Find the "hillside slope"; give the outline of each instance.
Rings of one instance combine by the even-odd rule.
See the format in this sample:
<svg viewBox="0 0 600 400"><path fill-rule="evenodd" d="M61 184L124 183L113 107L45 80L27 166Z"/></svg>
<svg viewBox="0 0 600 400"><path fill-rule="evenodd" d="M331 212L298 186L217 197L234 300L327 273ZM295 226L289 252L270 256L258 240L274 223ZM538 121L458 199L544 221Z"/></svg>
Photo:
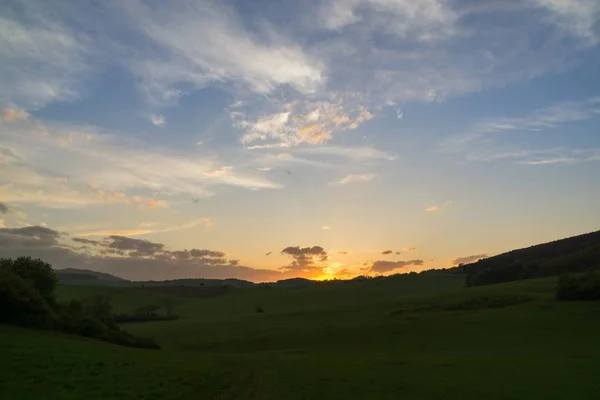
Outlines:
<svg viewBox="0 0 600 400"><path fill-rule="evenodd" d="M481 260L475 263L459 266L457 270L467 274L466 283L470 286L481 285L557 275L566 272L579 272L600 267L600 231L589 233L515 250Z"/></svg>

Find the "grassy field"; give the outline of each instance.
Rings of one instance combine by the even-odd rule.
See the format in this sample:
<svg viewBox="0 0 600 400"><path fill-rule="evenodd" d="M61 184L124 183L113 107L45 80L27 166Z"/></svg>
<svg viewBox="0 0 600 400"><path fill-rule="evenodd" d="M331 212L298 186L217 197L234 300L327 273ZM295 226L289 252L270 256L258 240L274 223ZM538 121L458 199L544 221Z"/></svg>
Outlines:
<svg viewBox="0 0 600 400"><path fill-rule="evenodd" d="M259 288L234 290L222 296L210 298L183 298L176 312L181 320L127 324L126 329L135 334L154 337L164 348L159 351L137 350L67 336L0 327L0 392L3 399L388 399L588 399L600 392L600 304L591 302L558 303L553 298L555 278L463 289L463 278L455 275L420 275L291 289ZM138 306L159 303L160 295L126 288L64 286L58 291L62 300L98 293L110 295L118 311L129 312Z"/></svg>

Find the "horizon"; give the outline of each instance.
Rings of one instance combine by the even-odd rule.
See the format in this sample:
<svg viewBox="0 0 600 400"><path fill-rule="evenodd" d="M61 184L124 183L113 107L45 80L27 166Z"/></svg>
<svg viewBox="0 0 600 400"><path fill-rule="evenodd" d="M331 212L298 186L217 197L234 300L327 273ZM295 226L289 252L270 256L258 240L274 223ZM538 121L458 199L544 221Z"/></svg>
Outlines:
<svg viewBox="0 0 600 400"><path fill-rule="evenodd" d="M600 115L600 3L593 0L525 0L511 3L427 0L322 0L309 4L260 2L187 0L158 4L137 0L96 4L52 4L39 0L10 0L0 6L0 232L0 257L30 256L45 259L57 269L87 269L137 281L199 278L272 282L289 278L348 279L361 275L384 275L451 267L509 251L599 230L595 199L600 198L600 187L593 184L600 162L600 136L596 133Z"/></svg>

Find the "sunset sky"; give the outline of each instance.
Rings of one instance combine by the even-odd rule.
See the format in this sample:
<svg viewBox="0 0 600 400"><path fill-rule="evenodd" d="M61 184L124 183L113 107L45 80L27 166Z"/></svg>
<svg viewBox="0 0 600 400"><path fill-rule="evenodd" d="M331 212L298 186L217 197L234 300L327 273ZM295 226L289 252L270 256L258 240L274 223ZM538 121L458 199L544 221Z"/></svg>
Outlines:
<svg viewBox="0 0 600 400"><path fill-rule="evenodd" d="M260 281L297 277L319 278L385 274L446 267L529 245L600 229L600 0L329 0L297 1L109 0L105 1L5 0L0 5L0 257L27 255L45 258L57 268L73 267L108 272L128 279L237 278Z"/></svg>

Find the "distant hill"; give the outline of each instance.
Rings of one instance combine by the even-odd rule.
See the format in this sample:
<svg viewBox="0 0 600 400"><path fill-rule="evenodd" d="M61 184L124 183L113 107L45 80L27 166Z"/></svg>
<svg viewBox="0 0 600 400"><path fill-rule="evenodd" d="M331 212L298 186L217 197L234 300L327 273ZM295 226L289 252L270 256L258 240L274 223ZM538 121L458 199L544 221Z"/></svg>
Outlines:
<svg viewBox="0 0 600 400"><path fill-rule="evenodd" d="M301 278L289 278L291 279L286 279L273 282L261 283L260 285L273 287L288 288L296 288L308 286L317 283L309 279Z"/></svg>
<svg viewBox="0 0 600 400"><path fill-rule="evenodd" d="M136 281L135 285L154 286L199 286L203 287L224 286L238 288L252 287L256 285L252 282L233 278L225 279L198 279L191 278L187 279L180 279L157 281Z"/></svg>
<svg viewBox="0 0 600 400"><path fill-rule="evenodd" d="M82 269L68 268L54 271L59 281L64 284L100 285L121 286L130 284L131 282L125 279L106 273Z"/></svg>
<svg viewBox="0 0 600 400"><path fill-rule="evenodd" d="M558 275L567 272L579 272L600 267L600 231L598 231L511 251L473 263L459 266L455 269L467 274L466 283L470 286L482 285L533 278Z"/></svg>

